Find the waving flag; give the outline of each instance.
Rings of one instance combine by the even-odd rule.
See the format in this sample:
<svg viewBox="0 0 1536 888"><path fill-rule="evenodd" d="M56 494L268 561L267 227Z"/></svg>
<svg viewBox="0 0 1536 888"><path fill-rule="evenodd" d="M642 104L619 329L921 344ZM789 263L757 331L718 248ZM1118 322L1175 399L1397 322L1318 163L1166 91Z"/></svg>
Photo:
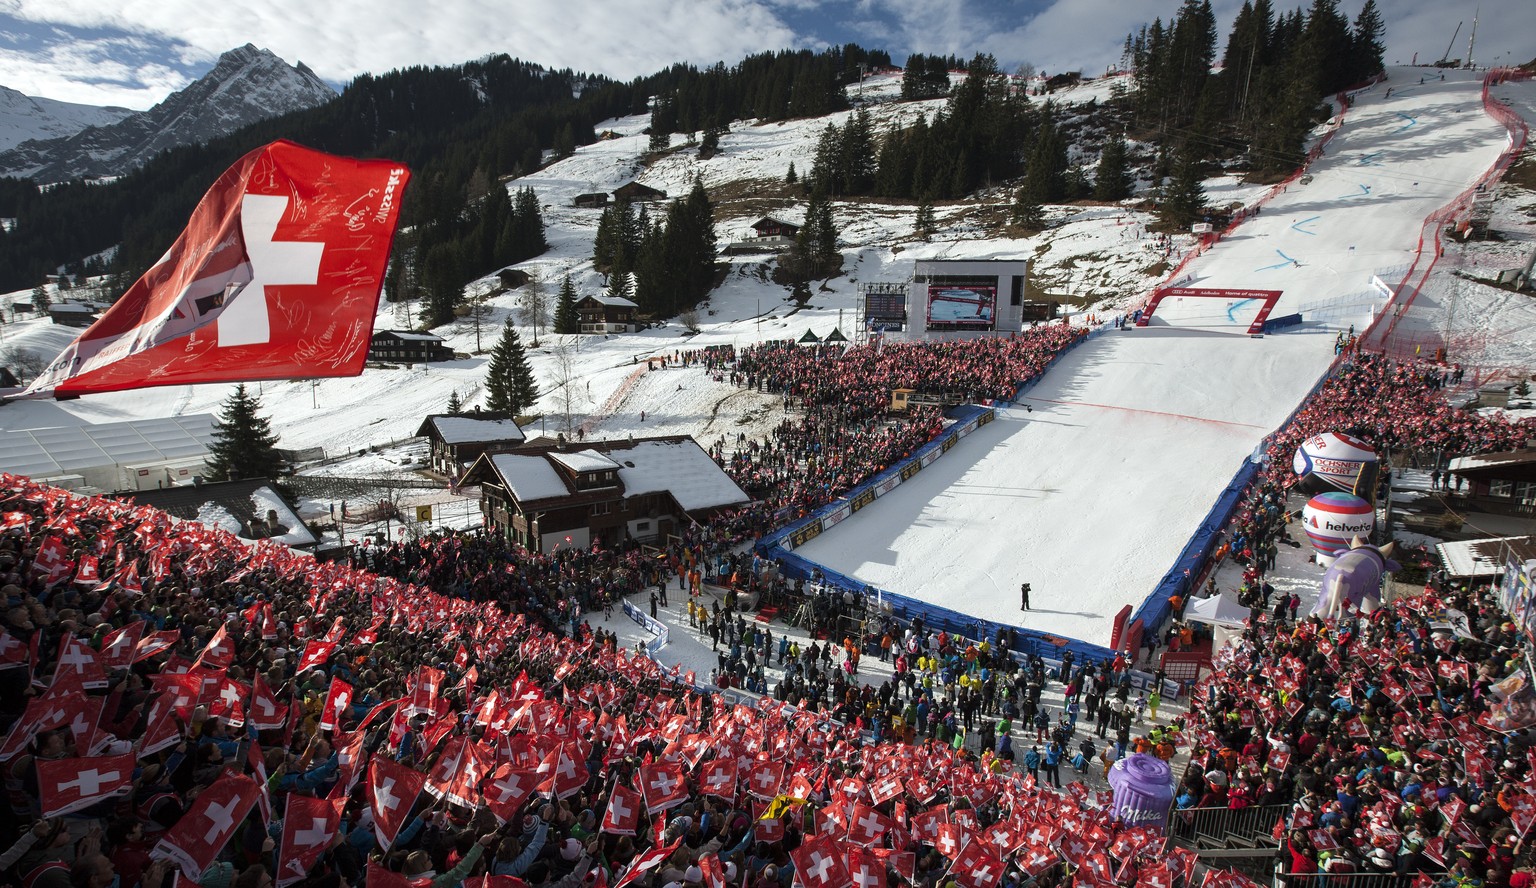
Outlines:
<svg viewBox="0 0 1536 888"><path fill-rule="evenodd" d="M167 253L35 380L24 396L57 397L166 385L307 377L355 376L362 371L408 170L389 160L360 161L325 154L280 140L248 153L214 182Z"/></svg>

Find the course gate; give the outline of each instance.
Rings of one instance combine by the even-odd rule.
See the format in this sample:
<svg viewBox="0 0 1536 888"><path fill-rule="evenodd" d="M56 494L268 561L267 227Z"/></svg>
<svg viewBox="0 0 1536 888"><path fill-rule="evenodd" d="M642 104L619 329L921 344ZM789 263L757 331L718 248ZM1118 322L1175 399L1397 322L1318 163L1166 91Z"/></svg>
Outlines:
<svg viewBox="0 0 1536 888"><path fill-rule="evenodd" d="M1262 299L1264 303L1248 328L1248 334L1258 334L1263 332L1263 326L1284 291L1276 290L1257 290L1214 288L1168 287L1157 290L1137 322L1137 326L1147 326L1160 303L1166 297L1183 297L1249 300Z"/></svg>

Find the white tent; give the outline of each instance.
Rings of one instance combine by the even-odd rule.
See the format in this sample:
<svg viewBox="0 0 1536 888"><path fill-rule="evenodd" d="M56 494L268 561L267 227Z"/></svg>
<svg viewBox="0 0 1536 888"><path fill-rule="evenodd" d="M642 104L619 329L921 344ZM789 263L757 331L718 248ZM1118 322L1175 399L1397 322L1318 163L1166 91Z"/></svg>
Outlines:
<svg viewBox="0 0 1536 888"><path fill-rule="evenodd" d="M1186 621L1207 623L1211 625L1242 629L1244 621L1251 615L1249 609L1222 595L1215 595L1210 597L1192 599L1185 608L1184 617Z"/></svg>

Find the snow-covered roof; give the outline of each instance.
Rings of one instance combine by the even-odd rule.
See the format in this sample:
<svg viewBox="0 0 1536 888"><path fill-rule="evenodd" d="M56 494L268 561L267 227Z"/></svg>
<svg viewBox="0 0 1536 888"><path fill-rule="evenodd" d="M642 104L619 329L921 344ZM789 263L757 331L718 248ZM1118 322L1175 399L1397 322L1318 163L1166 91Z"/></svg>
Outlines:
<svg viewBox="0 0 1536 888"><path fill-rule="evenodd" d="M594 450L589 449L570 453L560 452L553 452L549 454L550 458L571 470L578 473L618 469L619 465L612 459L605 455Z"/></svg>
<svg viewBox="0 0 1536 888"><path fill-rule="evenodd" d="M451 445L500 441L522 441L526 438L513 419L507 418L478 417L471 415L443 415L430 417L425 421L435 427L438 436L445 443Z"/></svg>
<svg viewBox="0 0 1536 888"><path fill-rule="evenodd" d="M591 294L589 298L593 299L601 304L622 307L627 307L638 308L638 304L630 299L620 296L608 294Z"/></svg>
<svg viewBox="0 0 1536 888"><path fill-rule="evenodd" d="M1492 576L1504 573L1507 559L1511 556L1521 563L1536 557L1536 536L1522 536L1441 543L1436 546L1448 575L1455 578Z"/></svg>
<svg viewBox="0 0 1536 888"><path fill-rule="evenodd" d="M214 417L210 414L192 414L181 416L64 427L11 430L0 436L0 470L36 478L51 477L87 469L118 465L146 465L204 455L213 437Z"/></svg>
<svg viewBox="0 0 1536 888"><path fill-rule="evenodd" d="M508 486L509 490L518 501L524 502L566 496L571 491L552 465L541 455L496 454L488 457L496 471Z"/></svg>
<svg viewBox="0 0 1536 888"><path fill-rule="evenodd" d="M74 302L58 302L49 305L48 310L52 312L68 312L91 313L97 310L92 306Z"/></svg>
<svg viewBox="0 0 1536 888"><path fill-rule="evenodd" d="M403 331L386 330L384 331L378 331L374 336L388 335L401 340L412 341L425 341L440 342L444 341L441 337L428 333L422 333Z"/></svg>
<svg viewBox="0 0 1536 888"><path fill-rule="evenodd" d="M685 512L748 503L750 499L697 443L690 439L676 442L656 441L637 442L632 448L613 451L611 455L621 463L619 473L627 497L645 493L669 492Z"/></svg>

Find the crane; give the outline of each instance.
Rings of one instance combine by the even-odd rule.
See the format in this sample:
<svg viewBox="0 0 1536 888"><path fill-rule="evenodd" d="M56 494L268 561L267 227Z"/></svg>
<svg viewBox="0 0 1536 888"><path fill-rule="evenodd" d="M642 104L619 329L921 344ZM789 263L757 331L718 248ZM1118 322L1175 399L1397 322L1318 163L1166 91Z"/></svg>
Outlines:
<svg viewBox="0 0 1536 888"><path fill-rule="evenodd" d="M1459 65L1461 59L1449 60L1449 54L1454 46L1455 41L1464 22L1464 21L1458 23L1452 38L1442 58L1434 63L1434 67L1441 68L1453 68Z"/></svg>

